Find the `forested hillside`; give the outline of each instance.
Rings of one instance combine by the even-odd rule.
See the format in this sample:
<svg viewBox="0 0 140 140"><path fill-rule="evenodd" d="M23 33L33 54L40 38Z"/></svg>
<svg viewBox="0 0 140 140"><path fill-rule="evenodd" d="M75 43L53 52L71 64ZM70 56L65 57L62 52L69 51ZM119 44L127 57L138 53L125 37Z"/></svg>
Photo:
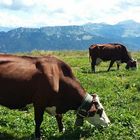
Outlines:
<svg viewBox="0 0 140 140"><path fill-rule="evenodd" d="M50 27L34 28L18 28L7 31L9 29L4 29L2 28L0 29L4 31L0 31L0 52L13 52L11 53L20 52L29 52L33 50L87 50L88 48L91 44L100 43L121 43L125 45L130 50L135 51L140 50L140 24L136 22L132 21L126 21L113 25L112 25L101 23L97 24L93 23L89 23L84 25L76 26L54 26Z"/></svg>

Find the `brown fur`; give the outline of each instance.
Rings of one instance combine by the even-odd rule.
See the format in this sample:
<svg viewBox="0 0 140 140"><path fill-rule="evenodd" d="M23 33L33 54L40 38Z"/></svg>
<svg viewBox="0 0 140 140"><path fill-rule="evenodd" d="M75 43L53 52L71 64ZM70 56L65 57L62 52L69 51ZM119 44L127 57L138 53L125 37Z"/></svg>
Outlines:
<svg viewBox="0 0 140 140"><path fill-rule="evenodd" d="M56 113L57 113L56 117L60 132L63 128L62 121L62 114L71 109L76 110L81 104L83 100L86 93L74 76L71 69L67 64L60 60L52 56L30 57L32 56L19 56L7 54L0 54L0 104L9 108L14 109L18 109L24 107L28 104L33 103L35 111L35 123L36 121L35 135L38 139L40 136L40 125L43 120L43 116L45 108L55 106L56 108Z"/></svg>

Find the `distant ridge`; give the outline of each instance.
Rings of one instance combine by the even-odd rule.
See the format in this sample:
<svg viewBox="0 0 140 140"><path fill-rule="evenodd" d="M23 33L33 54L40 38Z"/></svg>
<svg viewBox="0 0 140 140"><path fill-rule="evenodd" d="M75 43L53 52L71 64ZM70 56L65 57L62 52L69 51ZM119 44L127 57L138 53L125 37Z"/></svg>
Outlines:
<svg viewBox="0 0 140 140"><path fill-rule="evenodd" d="M10 28L8 28L0 27L0 52L12 53L19 52L29 52L36 49L37 50L87 50L88 48L91 44L100 43L121 43L127 46L129 50L136 51L140 50L140 23L138 23L132 20L127 20L114 25L111 25L103 23L88 23L84 25L78 26L59 26L36 28L22 28L22 27L10 30Z"/></svg>

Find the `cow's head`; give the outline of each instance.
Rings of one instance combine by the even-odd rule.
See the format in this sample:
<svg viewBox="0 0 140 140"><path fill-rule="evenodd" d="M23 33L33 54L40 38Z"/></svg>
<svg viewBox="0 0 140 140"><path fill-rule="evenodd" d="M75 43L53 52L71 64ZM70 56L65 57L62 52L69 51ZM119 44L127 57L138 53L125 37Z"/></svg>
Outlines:
<svg viewBox="0 0 140 140"><path fill-rule="evenodd" d="M137 68L137 60L130 60L127 62L126 69L133 68Z"/></svg>
<svg viewBox="0 0 140 140"><path fill-rule="evenodd" d="M83 120L85 119L86 120L90 123L96 126L108 126L110 122L109 118L107 116L101 103L100 102L98 95L94 94L92 96L88 94L87 95L81 106L78 108L77 115L76 123L75 124L79 126L83 124Z"/></svg>

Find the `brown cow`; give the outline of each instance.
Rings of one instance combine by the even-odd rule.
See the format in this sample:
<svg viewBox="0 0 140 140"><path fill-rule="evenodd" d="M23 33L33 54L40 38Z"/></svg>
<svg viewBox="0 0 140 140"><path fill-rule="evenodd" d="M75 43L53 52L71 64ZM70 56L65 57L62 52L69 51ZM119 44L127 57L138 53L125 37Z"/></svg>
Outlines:
<svg viewBox="0 0 140 140"><path fill-rule="evenodd" d="M132 59L132 58L128 52L125 46L121 44L115 43L110 43L108 44L95 44L90 46L89 49L89 58L93 59L92 60L91 65L92 72L93 70L95 73L95 65L98 65L102 60L105 61L109 61L109 60L111 61L109 66L108 71L110 70L110 69L113 65L116 60L117 65L117 69L119 69L120 63L127 63L126 68L127 69L132 68L136 68L136 61Z"/></svg>
<svg viewBox="0 0 140 140"><path fill-rule="evenodd" d="M43 116L45 109L50 114L55 115L58 125L59 131L63 131L62 114L70 110L77 110L77 116L76 123L83 121L84 118L93 124L101 125L105 126L108 125L109 121L108 117L106 115L97 95L90 96L92 95L86 93L74 76L71 69L67 64L60 60L52 56L43 56L39 57L21 56L0 54L0 104L7 107L11 109L19 109L29 104L33 103L35 116L35 137L40 139L40 126L43 120Z"/></svg>

